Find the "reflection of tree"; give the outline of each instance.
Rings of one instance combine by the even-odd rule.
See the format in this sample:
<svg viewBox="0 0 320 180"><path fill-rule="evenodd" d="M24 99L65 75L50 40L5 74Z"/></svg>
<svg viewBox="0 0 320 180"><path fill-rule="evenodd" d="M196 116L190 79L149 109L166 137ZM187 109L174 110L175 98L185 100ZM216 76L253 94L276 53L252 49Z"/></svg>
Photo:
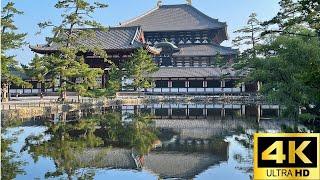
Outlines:
<svg viewBox="0 0 320 180"><path fill-rule="evenodd" d="M131 148L137 152L139 157L141 157L150 151L154 142L157 138L151 125L151 118L146 115L133 116L131 122L123 122L120 113L115 112L97 115L76 121L69 122L63 121L53 124L48 124L48 129L43 135L37 136L29 136L26 140L26 146L22 149L24 150L28 149L29 153L36 162L41 157L48 157L53 159L57 169L53 172L47 172L45 176L47 177L63 177L67 175L68 179L72 179L74 177L87 179L93 177L95 173L84 170L82 173L79 172L83 166L77 159L79 159L78 155L83 153L90 148L96 148L102 146L117 146L117 145Z"/></svg>
<svg viewBox="0 0 320 180"><path fill-rule="evenodd" d="M156 134L155 134L153 128L152 130L151 125L152 121L150 117L146 116L140 116L134 116L132 124L129 126L128 131L128 136L130 139L130 144L140 155L147 154L151 149L153 144L157 138Z"/></svg>
<svg viewBox="0 0 320 180"><path fill-rule="evenodd" d="M19 174L24 174L24 172L22 168L20 167L23 166L25 163L21 161L12 160L16 158L17 158L17 154L10 148L11 144L15 142L15 139L5 139L4 140L3 135L1 135L1 179L6 180L13 179ZM6 130L2 129L2 133L6 132L4 131Z"/></svg>
<svg viewBox="0 0 320 180"><path fill-rule="evenodd" d="M29 154L33 157L34 161L37 161L39 157L49 157L53 159L55 163L56 167L56 171L46 173L46 178L51 177L58 177L67 174L69 180L74 176L78 178L86 177L84 178L92 177L91 172L85 173L80 173L76 170L82 165L75 161L76 155L75 157L76 152L81 152L85 149L83 148L96 147L103 143L102 139L94 135L94 130L95 126L93 122L80 120L75 123L77 124L71 123L60 122L56 124L51 124L45 134L50 136L50 140L45 140L45 136L31 136L26 139L26 145L29 149Z"/></svg>

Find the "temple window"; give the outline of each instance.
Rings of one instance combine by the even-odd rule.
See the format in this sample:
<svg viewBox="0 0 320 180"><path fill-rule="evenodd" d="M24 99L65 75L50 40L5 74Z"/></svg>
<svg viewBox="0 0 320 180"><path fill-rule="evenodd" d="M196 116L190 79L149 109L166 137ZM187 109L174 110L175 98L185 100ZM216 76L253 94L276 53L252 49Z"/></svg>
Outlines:
<svg viewBox="0 0 320 180"><path fill-rule="evenodd" d="M168 81L162 80L156 80L155 82L156 88L168 88Z"/></svg>
<svg viewBox="0 0 320 180"><path fill-rule="evenodd" d="M225 83L225 88L234 88L236 84L236 80L226 80Z"/></svg>
<svg viewBox="0 0 320 180"><path fill-rule="evenodd" d="M189 83L189 87L192 88L202 88L203 86L203 81L201 80L190 80Z"/></svg>
<svg viewBox="0 0 320 180"><path fill-rule="evenodd" d="M207 87L210 88L219 88L221 85L220 80L208 80L207 83Z"/></svg>
<svg viewBox="0 0 320 180"><path fill-rule="evenodd" d="M173 80L172 83L172 87L175 88L185 88L185 81L181 80Z"/></svg>

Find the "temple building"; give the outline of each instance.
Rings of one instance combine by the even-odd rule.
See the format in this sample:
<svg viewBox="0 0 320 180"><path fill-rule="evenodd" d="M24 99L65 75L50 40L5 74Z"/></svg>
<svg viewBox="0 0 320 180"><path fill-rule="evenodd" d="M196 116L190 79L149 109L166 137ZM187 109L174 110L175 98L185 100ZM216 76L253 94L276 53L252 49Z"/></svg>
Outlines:
<svg viewBox="0 0 320 180"><path fill-rule="evenodd" d="M140 90L148 94L219 94L223 93L232 94L237 94L247 92L254 92L258 90L257 84L251 85L237 84L237 80L245 75L232 69L231 66L221 68L214 65L217 57L222 58L231 65L234 59L237 55L238 51L228 47L220 46L222 42L228 39L227 30L227 24L218 20L208 16L189 4L167 5L158 4L157 7L131 20L122 23L117 27L112 27L105 31L95 30L97 36L81 41L87 46L93 47L98 46L106 51L109 59L119 65L126 61L137 48L145 48L152 56L156 64L160 67L158 71L151 74L146 74L146 76L154 80L154 88ZM101 87L105 87L108 77L109 64L102 59L89 52L84 54L86 62L93 68L101 68L105 70L105 74L97 80ZM42 45L31 46L32 51L42 54L49 54L58 50L58 47L54 44Z"/></svg>

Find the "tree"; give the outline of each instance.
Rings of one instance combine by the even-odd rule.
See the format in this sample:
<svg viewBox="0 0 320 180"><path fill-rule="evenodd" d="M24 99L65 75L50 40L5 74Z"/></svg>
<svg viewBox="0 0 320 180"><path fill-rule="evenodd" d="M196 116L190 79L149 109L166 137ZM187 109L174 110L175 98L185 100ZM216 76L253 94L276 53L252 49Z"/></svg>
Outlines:
<svg viewBox="0 0 320 180"><path fill-rule="evenodd" d="M276 33L280 33L291 34L298 33L295 35L312 36L318 36L320 39L320 6L318 0L300 0L296 1L292 0L282 0L279 2L280 8L281 6L280 10L275 17L270 20L263 23L263 25L277 25L279 29L273 30L267 30L262 34ZM291 32L289 28L297 25L306 25L311 28L316 30L317 34L316 35L306 34L299 34L298 32Z"/></svg>
<svg viewBox="0 0 320 180"><path fill-rule="evenodd" d="M37 55L35 55L35 56L31 61L28 66L24 68L28 76L35 79L40 85L39 90L39 94L42 99L43 97L43 96L46 80L46 76L49 70L45 63L46 62L45 59L47 57L40 57Z"/></svg>
<svg viewBox="0 0 320 180"><path fill-rule="evenodd" d="M21 174L25 174L25 172L22 167L22 166L26 165L26 163L22 161L12 160L19 158L18 154L12 149L11 145L17 141L17 138L10 138L12 139L5 138L3 134L5 134L6 130L5 128L2 128L1 139L1 179L6 180L8 180L15 179L17 175Z"/></svg>
<svg viewBox="0 0 320 180"><path fill-rule="evenodd" d="M122 74L121 70L119 70L115 64L110 65L109 78L107 86L107 95L112 96L114 96L116 93L117 92L121 90L122 86Z"/></svg>
<svg viewBox="0 0 320 180"><path fill-rule="evenodd" d="M261 45L258 50L260 57L258 58L254 58L251 62L251 71L249 74L248 79L252 81L259 81L263 83L262 92L268 100L285 106L288 114L289 115L298 116L299 108L305 108L307 113L314 119L316 118L320 118L320 70L320 44L318 38L314 37L291 35L282 35L273 39L267 44ZM315 32L302 28L290 29L291 32L302 34L311 34L315 35Z"/></svg>
<svg viewBox="0 0 320 180"><path fill-rule="evenodd" d="M49 58L55 62L55 67L51 70L51 74L55 76L51 79L60 79L60 98L63 102L66 97L66 93L67 89L75 89L80 94L87 90L88 87L94 85L96 78L100 76L104 72L100 69L92 69L84 62L83 54L87 52L92 52L102 58L106 59L106 55L105 51L96 47L88 47L80 43L82 39L90 38L90 36L94 36L94 30L87 27L92 27L100 29L106 29L92 18L92 14L98 9L106 8L108 5L98 2L89 3L84 0L60 0L55 4L55 8L64 10L62 15L62 22L58 25L53 25L50 21L39 23L39 27L42 28L53 27L53 33L56 35L52 38L47 38L50 43L55 43L59 48L59 53L54 54L55 58ZM69 80L79 78L81 83L77 84Z"/></svg>
<svg viewBox="0 0 320 180"><path fill-rule="evenodd" d="M255 48L261 39L260 35L261 33L264 29L261 25L261 22L257 19L257 15L256 13L252 13L249 17L248 21L247 22L247 26L243 27L243 28L238 30L233 33L236 33L240 35L238 36L232 41L234 45L239 47L240 46L245 45L249 46L252 51L253 49L253 53L255 53Z"/></svg>
<svg viewBox="0 0 320 180"><path fill-rule="evenodd" d="M9 86L11 83L20 86L18 85L27 86L31 85L23 81L20 77L15 75L11 72L13 69L18 70L22 69L18 67L18 63L15 59L15 56L9 56L6 54L8 50L17 49L21 47L24 43L24 38L25 40L26 33L17 33L17 28L14 23L14 16L23 14L23 12L16 9L13 2L9 2L2 8L1 15L1 28L2 26L1 33L1 78L2 84L1 82L2 89L1 93L2 101L4 102L8 101Z"/></svg>
<svg viewBox="0 0 320 180"><path fill-rule="evenodd" d="M149 88L152 87L152 83L151 79L147 77L147 75L158 70L157 66L154 62L152 58L148 53L147 51L141 48L142 49L138 49L135 53L134 52L131 59L125 63L126 74L126 78L130 78L133 79L132 87L135 89L145 88Z"/></svg>
<svg viewBox="0 0 320 180"><path fill-rule="evenodd" d="M256 47L259 57L247 57L241 60L237 63L237 67L249 72L246 81L258 81L262 82L262 86L261 93L269 100L282 105L286 108L287 115L298 116L300 108L304 108L307 113L303 115L304 119L320 119L320 101L319 84L320 70L319 42L320 38L315 37L320 37L319 24L319 4L317 0L312 0L308 1L302 0L297 1L289 0L281 0L280 3L281 8L278 14L270 20L263 23L263 25L271 25L278 28L277 30L268 30L262 33L265 39L263 44ZM264 36L270 33L275 33L270 36Z"/></svg>

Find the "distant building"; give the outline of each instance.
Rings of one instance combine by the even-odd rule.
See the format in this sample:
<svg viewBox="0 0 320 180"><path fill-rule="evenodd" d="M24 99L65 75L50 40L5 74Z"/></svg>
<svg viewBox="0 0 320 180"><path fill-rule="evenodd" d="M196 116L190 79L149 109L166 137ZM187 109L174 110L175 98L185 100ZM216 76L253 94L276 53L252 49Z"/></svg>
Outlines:
<svg viewBox="0 0 320 180"><path fill-rule="evenodd" d="M120 27L114 27L110 28L106 31L95 30L96 36L80 41L87 46L94 47L98 46L107 52L108 58L120 66L130 57L133 52L139 48L143 48L149 51L160 68L157 72L146 75L155 81L155 88L143 89L146 93L155 94L218 94L223 93L236 94L244 92L253 92L257 90L257 85L246 85L236 86L236 81L244 75L231 68L226 68L222 69L213 66L215 59L218 54L224 58L231 64L238 53L238 51L227 47L221 46L222 42L228 39L227 32L227 26L225 22L221 22L204 14L190 4L168 5L164 5L158 4L157 7L138 17L120 24ZM108 71L110 65L101 58L95 56L90 52L84 53L85 62L93 68L100 68L105 70L104 75L97 80L101 87L105 87L108 79ZM53 43L53 44L30 46L32 51L42 54L49 54L57 51L59 47ZM222 75L227 77L221 79Z"/></svg>

